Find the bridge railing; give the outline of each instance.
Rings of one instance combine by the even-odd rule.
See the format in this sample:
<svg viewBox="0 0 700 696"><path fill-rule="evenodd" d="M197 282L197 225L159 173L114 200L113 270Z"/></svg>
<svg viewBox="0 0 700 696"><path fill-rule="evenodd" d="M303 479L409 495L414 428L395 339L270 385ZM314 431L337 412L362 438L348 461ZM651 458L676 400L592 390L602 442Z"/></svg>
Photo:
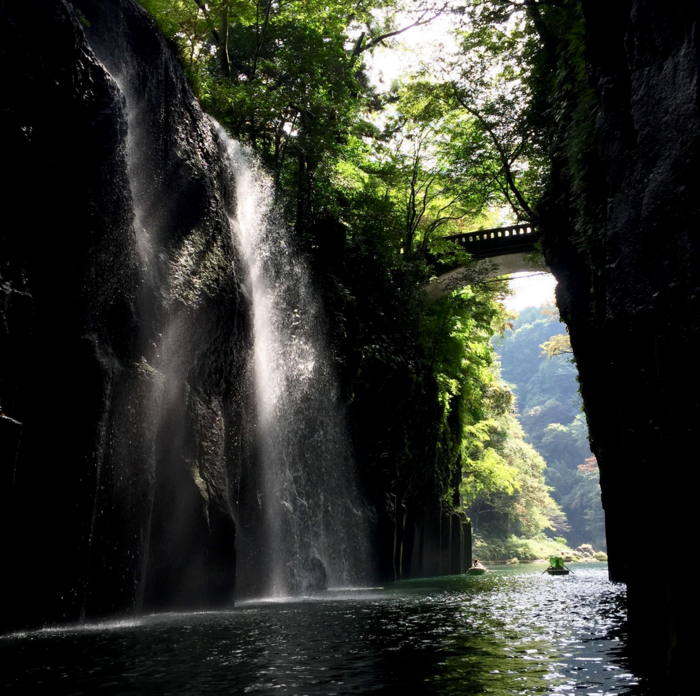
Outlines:
<svg viewBox="0 0 700 696"><path fill-rule="evenodd" d="M444 240L456 242L476 258L486 258L504 254L533 251L537 240L537 230L535 226L529 223L520 224L446 236Z"/></svg>

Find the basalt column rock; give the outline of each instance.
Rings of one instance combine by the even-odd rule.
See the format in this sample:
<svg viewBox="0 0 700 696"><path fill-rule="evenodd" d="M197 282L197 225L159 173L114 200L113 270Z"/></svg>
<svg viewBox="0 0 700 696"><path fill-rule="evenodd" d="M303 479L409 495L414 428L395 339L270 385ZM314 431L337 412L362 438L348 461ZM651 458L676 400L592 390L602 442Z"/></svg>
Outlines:
<svg viewBox="0 0 700 696"><path fill-rule="evenodd" d="M598 458L607 529L611 579L628 583L630 643L641 669L654 672L663 684L663 693L683 693L680 684L689 684L695 628L692 624L698 597L685 573L674 571L686 558L696 494L693 481L697 452L697 430L700 419L700 373L698 360L700 297L700 199L697 184L700 161L700 9L697 3L669 3L656 0L630 0L605 6L583 0L590 79L600 106L596 124L597 176L589 177L588 202L601 211L599 224L573 224L571 212L561 205L566 170L555 166L554 194L542 214L546 258L559 280L558 304L569 327L590 428L592 448ZM651 571L660 558L665 572Z"/></svg>
<svg viewBox="0 0 700 696"><path fill-rule="evenodd" d="M424 509L408 508L404 517L405 522L397 566L400 570L396 577L410 578L429 577L463 574L468 568L471 560L471 527L464 513L445 508L438 504Z"/></svg>

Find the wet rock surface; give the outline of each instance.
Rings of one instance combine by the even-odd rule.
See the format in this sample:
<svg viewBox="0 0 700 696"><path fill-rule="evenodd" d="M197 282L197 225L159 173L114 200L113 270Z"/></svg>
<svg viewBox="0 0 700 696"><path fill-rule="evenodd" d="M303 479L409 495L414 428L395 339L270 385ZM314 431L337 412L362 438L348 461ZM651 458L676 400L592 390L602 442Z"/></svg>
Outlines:
<svg viewBox="0 0 700 696"><path fill-rule="evenodd" d="M695 434L700 413L698 361L693 357L700 337L695 319L700 309L700 263L697 233L700 217L696 180L700 145L698 10L697 3L662 3L651 0L629 1L606 6L585 0L581 3L585 19L590 76L600 106L595 127L597 161L590 161L588 200L600 220L586 227L556 201L566 186L564 170L559 169L548 209L542 212L546 258L558 279L557 301L571 334L591 435L592 448L598 458L606 519L611 578L629 584L630 642L640 664L681 685L690 667L691 631L690 608L698 603L683 573L650 573L649 549L672 559L682 558L693 505L688 465L697 446Z"/></svg>
<svg viewBox="0 0 700 696"><path fill-rule="evenodd" d="M191 607L219 604L232 598L235 573L234 483L239 473L241 440L233 437L244 399L240 392L247 333L247 315L240 291L225 210L230 195L220 167L219 144L170 51L149 16L132 0L68 3L61 0L41 0L37 3L0 2L1 60L6 67L0 110L6 172L12 173L1 191L6 219L0 238L0 406L2 410L1 510L10 607L2 619L1 629L133 611L149 607Z"/></svg>

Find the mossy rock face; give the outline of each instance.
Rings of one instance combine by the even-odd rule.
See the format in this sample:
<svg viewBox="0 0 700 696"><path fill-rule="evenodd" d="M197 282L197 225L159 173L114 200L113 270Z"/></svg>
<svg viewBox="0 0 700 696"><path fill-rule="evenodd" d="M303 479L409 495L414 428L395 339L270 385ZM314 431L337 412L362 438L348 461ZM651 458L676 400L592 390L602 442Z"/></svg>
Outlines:
<svg viewBox="0 0 700 696"><path fill-rule="evenodd" d="M594 554L593 558L597 561L603 562L607 562L608 561L608 557L606 553L601 551L599 551Z"/></svg>

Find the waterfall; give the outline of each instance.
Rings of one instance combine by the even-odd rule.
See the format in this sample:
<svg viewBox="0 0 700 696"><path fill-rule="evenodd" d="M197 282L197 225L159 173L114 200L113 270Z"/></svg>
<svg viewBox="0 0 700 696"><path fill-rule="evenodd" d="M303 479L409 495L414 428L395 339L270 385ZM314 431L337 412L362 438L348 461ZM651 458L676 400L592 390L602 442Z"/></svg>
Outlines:
<svg viewBox="0 0 700 696"><path fill-rule="evenodd" d="M355 474L338 389L324 335L324 323L320 303L314 293L306 263L292 250L285 227L273 211L273 184L249 152L214 122L214 128L220 137L233 192L229 215L231 234L245 267L246 291L252 308L253 342L250 371L255 413L251 415L260 472L258 497L264 528L257 538L268 576L261 587L265 596L304 594L326 588L355 585L367 575L367 537L365 516L355 482Z"/></svg>

